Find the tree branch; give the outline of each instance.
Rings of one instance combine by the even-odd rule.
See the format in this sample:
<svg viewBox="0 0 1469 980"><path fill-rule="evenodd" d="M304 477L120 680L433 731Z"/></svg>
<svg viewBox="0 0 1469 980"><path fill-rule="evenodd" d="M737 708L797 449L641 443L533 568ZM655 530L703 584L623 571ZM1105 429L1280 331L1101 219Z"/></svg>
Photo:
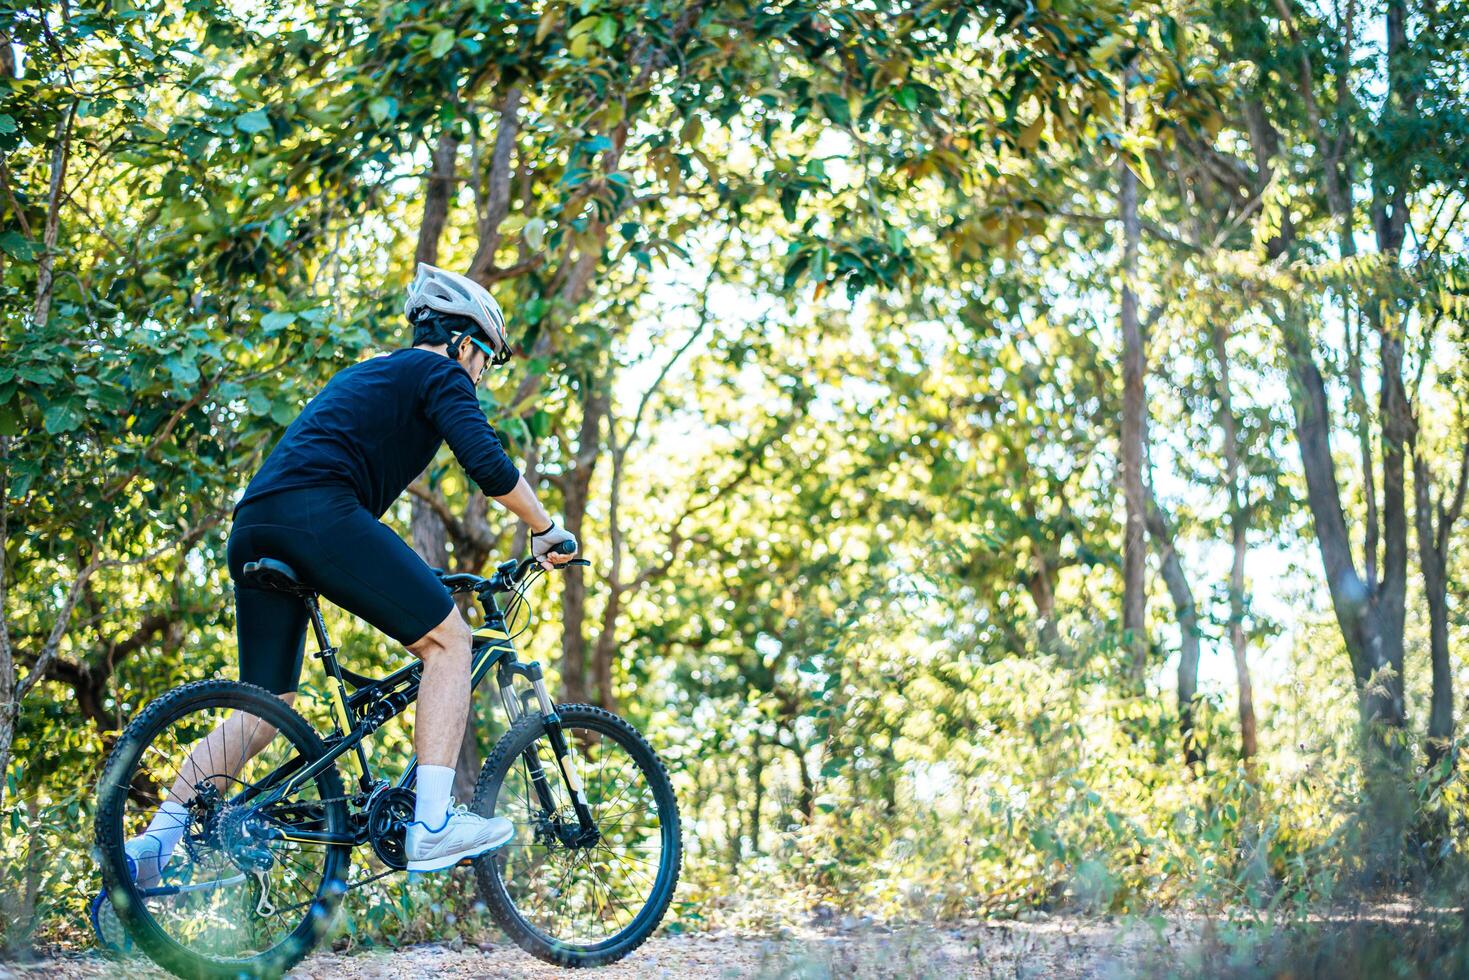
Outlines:
<svg viewBox="0 0 1469 980"><path fill-rule="evenodd" d="M633 416L628 438L623 447L623 452L637 440L642 419L646 408L674 366L704 333L711 321L709 300L713 284L718 275L720 262L730 239L726 238L720 245L711 264L711 268L700 295L697 325L686 340L667 361L654 380L642 395Z"/></svg>
<svg viewBox="0 0 1469 980"><path fill-rule="evenodd" d="M492 543L492 539L476 533L466 525L448 504L444 497L430 488L420 479L410 484L408 490L413 496L425 502L441 520L449 534L461 540L471 542L477 547L488 548Z"/></svg>
<svg viewBox="0 0 1469 980"><path fill-rule="evenodd" d="M469 267L468 275L485 285L492 280L487 277L495 268L495 254L501 239L499 228L509 213L510 195L511 163L519 124L520 88L512 85L506 92L501 104L498 128L486 179L475 184L477 202L483 196L484 208L477 218L479 245Z"/></svg>
<svg viewBox="0 0 1469 980"><path fill-rule="evenodd" d="M53 148L50 186L48 197L48 206L43 233L43 252L37 265L37 286L31 321L36 326L44 325L49 317L53 283L54 252L59 232L60 209L66 169L69 161L72 128L77 109L77 102L73 101L63 119L58 121L56 143Z"/></svg>
<svg viewBox="0 0 1469 980"><path fill-rule="evenodd" d="M92 557L69 589L50 632L34 665L24 678L16 684L12 699L12 710L16 710L29 692L44 676L57 655L61 641L68 627L71 615L76 603L88 581L101 565L101 548L94 547Z"/></svg>

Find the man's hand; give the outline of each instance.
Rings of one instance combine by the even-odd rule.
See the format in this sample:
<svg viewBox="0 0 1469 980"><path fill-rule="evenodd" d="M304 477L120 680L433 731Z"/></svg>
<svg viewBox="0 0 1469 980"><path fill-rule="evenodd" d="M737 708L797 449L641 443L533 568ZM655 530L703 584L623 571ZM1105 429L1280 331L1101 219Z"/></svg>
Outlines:
<svg viewBox="0 0 1469 980"><path fill-rule="evenodd" d="M575 556L575 552L568 554L550 554L551 549L562 542L570 541L575 546L577 542L575 536L552 523L543 530L531 533L531 546L532 554L541 568L548 570L572 560Z"/></svg>
<svg viewBox="0 0 1469 980"><path fill-rule="evenodd" d="M576 545L576 537L557 526L541 504L523 475L512 492L492 498L522 520L532 530L531 537L532 554L540 568L548 570L572 560L576 554L549 554L550 550L558 544L569 541Z"/></svg>

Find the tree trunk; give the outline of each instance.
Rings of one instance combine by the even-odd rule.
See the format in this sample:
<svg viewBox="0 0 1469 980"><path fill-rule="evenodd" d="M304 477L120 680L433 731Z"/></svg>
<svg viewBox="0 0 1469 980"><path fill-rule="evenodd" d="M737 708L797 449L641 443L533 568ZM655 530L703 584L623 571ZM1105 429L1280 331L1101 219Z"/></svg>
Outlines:
<svg viewBox="0 0 1469 980"><path fill-rule="evenodd" d="M1323 378L1315 359L1311 334L1289 301L1277 318L1290 380L1296 438L1307 483L1307 500L1334 611L1351 663L1359 694L1359 712L1365 730L1379 724L1401 729L1405 722L1401 669L1401 582L1388 581L1401 566L1406 540L1401 511L1401 448L1383 447L1400 457L1391 463L1384 462L1383 519L1385 540L1383 583L1374 573L1376 541L1369 541L1368 575L1365 579L1353 560L1330 443L1331 422ZM1320 161L1322 183L1329 208L1340 225L1339 254L1345 259L1356 252L1349 181L1343 188L1341 174L1350 172L1347 139L1327 132L1315 104L1311 63L1284 0L1276 0L1281 19L1301 53L1299 90L1305 99ZM1277 154L1279 139L1264 113L1247 107L1256 160L1260 163L1260 191L1269 182L1268 161ZM1399 394L1389 390L1396 374L1400 394L1400 372L1384 363L1382 405L1385 415L1398 411ZM1401 231L1406 209L1393 206L1394 220L1379 223L1379 250ZM1294 227L1283 221L1280 234L1266 246L1269 259L1291 251ZM1393 7L1402 7L1396 0L1389 4L1389 76L1397 83L1392 63L1402 45L1395 42ZM1373 503L1372 472L1364 474L1366 498ZM1384 443L1392 443L1384 419ZM1389 486L1394 470L1399 477L1394 488ZM1389 515L1390 497L1398 512ZM1363 462L1371 459L1364 446Z"/></svg>
<svg viewBox="0 0 1469 980"><path fill-rule="evenodd" d="M1123 551L1123 597L1122 626L1130 654L1129 671L1133 685L1141 685L1146 667L1147 646L1145 632L1145 498L1142 469L1142 450L1145 404L1144 388L1145 358L1135 290L1140 232L1137 208L1137 180L1124 156L1118 160L1119 198L1123 240L1123 254L1120 272L1121 286L1121 323L1123 339L1123 414L1121 428L1120 465L1125 505L1125 521ZM1124 94L1124 126L1130 122L1131 107Z"/></svg>
<svg viewBox="0 0 1469 980"><path fill-rule="evenodd" d="M1353 561L1330 441L1330 416L1324 381L1306 339L1292 317L1286 315L1281 323L1290 374L1295 433L1307 485L1307 499L1333 609L1358 683L1360 717L1364 725L1382 724L1400 729L1405 721L1400 670L1392 672L1391 649L1401 650L1401 635L1393 642L1373 588L1361 577Z"/></svg>
<svg viewBox="0 0 1469 980"><path fill-rule="evenodd" d="M8 482L11 436L0 436L0 698L4 699L0 706L0 808L4 805L10 759L19 707L12 693L17 689L14 649L9 630L7 598L8 563L6 559L8 542Z"/></svg>
<svg viewBox="0 0 1469 980"><path fill-rule="evenodd" d="M439 137L431 156L432 164L426 183L423 215L415 251L415 262L435 265L438 263L439 246L451 199L457 182L456 167L459 140L451 130L446 129Z"/></svg>
<svg viewBox="0 0 1469 980"><path fill-rule="evenodd" d="M1399 325L1392 321L1380 323L1381 373L1380 413L1382 421L1382 503L1383 573L1377 597L1384 627L1380 657L1385 668L1391 672L1391 687L1395 703L1390 707L1395 726L1401 727L1407 721L1403 692L1404 636L1408 543L1408 520L1406 504L1406 463L1408 450L1414 439L1413 422L1405 394L1402 376L1402 342ZM1374 319L1379 315L1380 307L1372 304Z"/></svg>
<svg viewBox="0 0 1469 980"><path fill-rule="evenodd" d="M73 102L62 119L58 121L52 154L47 209L42 236L43 249L37 263L37 287L31 318L33 326L44 326L48 320L53 291L55 250L59 235L60 215L65 188L65 178L70 158L70 145L73 124L79 103Z"/></svg>
<svg viewBox="0 0 1469 980"><path fill-rule="evenodd" d="M763 781L763 773L765 765L764 748L763 742L757 737L754 744L752 765L750 773L751 787L751 804L748 834L750 845L750 853L758 855L761 851L760 843L761 831L761 814L764 790Z"/></svg>
<svg viewBox="0 0 1469 980"><path fill-rule="evenodd" d="M1449 645L1447 588L1447 553L1453 539L1453 529L1462 513L1469 484L1469 445L1461 442L1457 482L1447 502L1443 496L1435 503L1432 493L1433 477L1427 461L1416 447L1413 453L1416 530L1426 603L1429 611L1432 684L1426 755L1430 767L1436 767L1444 760L1451 746L1454 733L1453 677Z"/></svg>
<svg viewBox="0 0 1469 980"><path fill-rule="evenodd" d="M593 648L592 667L596 685L598 704L607 711L615 712L617 703L612 672L614 658L617 647L616 632L622 597L620 589L614 588L610 592L606 601L601 627Z"/></svg>
<svg viewBox="0 0 1469 980"><path fill-rule="evenodd" d="M577 452L573 464L563 475L563 526L580 540L590 492L590 486L601 447L601 421L608 408L608 395L598 378L586 381L582 402L582 417L578 432ZM571 569L564 573L562 585L563 652L562 657L562 676L565 700L578 703L590 701L587 677L585 623L586 613L586 584L580 570Z"/></svg>
<svg viewBox="0 0 1469 980"><path fill-rule="evenodd" d="M801 789L798 799L798 807L804 816L807 826L812 822L814 814L814 782L803 751L793 737L792 750L797 763Z"/></svg>
<svg viewBox="0 0 1469 980"><path fill-rule="evenodd" d="M1185 764L1191 771L1203 765L1205 754L1195 735L1197 683L1200 652L1197 607L1187 577L1177 553L1172 531L1151 490L1148 486L1147 515L1148 533L1158 554L1162 575L1175 606L1181 635L1181 646L1177 677L1177 689L1179 724Z"/></svg>
<svg viewBox="0 0 1469 980"><path fill-rule="evenodd" d="M1231 521L1233 553L1230 582L1230 610L1229 631L1237 681L1237 702L1241 741L1241 758L1248 770L1253 768L1253 761L1258 751L1256 719L1253 698L1253 687L1247 656L1247 639L1244 628L1244 569L1247 550L1246 521L1241 512L1237 512L1238 517Z"/></svg>
<svg viewBox="0 0 1469 980"><path fill-rule="evenodd" d="M1415 518L1424 591L1429 614L1432 685L1426 751L1430 765L1438 764L1444 757L1453 737L1453 683L1449 649L1446 555L1436 547L1437 536L1434 532L1430 498L1430 479L1425 461L1415 455Z"/></svg>
<svg viewBox="0 0 1469 980"><path fill-rule="evenodd" d="M1039 635L1043 653L1054 654L1060 652L1060 637L1055 618L1054 571L1038 544L1032 540L1031 572L1027 580L1027 587L1036 608Z"/></svg>
<svg viewBox="0 0 1469 980"><path fill-rule="evenodd" d="M1232 391L1225 333L1217 324L1213 331L1213 346L1220 373L1218 401L1226 469L1225 478L1230 504L1230 524L1233 555L1229 585L1229 634L1237 678L1237 699L1241 741L1241 757L1248 769L1252 768L1257 749L1256 723L1252 683L1247 656L1247 637L1244 629L1245 589L1244 578L1249 517L1244 489L1241 485L1241 464L1236 423L1232 405Z"/></svg>
<svg viewBox="0 0 1469 980"><path fill-rule="evenodd" d="M814 781L801 744L793 729L784 729L789 741L777 742L791 752L796 763L800 787L797 800L797 806L805 820L805 824L809 826L814 816Z"/></svg>

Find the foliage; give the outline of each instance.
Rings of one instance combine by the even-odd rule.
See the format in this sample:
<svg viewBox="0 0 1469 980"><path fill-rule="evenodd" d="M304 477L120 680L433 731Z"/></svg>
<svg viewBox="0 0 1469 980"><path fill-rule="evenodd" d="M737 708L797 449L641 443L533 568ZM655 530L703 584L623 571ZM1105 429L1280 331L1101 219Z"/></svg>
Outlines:
<svg viewBox="0 0 1469 980"><path fill-rule="evenodd" d="M833 910L895 918L1192 910L1299 927L1321 908L1403 887L1428 896L1460 879L1465 845L1462 756L1434 706L1461 676L1463 566L1454 549L1464 450L1464 5L1381 3L1341 10L1281 3L667 3L656 0L275 3L243 10L196 0L0 6L0 458L0 623L3 802L0 859L20 890L8 939L75 942L90 889L86 854L89 783L117 730L153 696L179 683L235 669L225 549L231 503L284 426L333 371L405 341L398 305L415 259L467 270L496 292L524 355L481 396L502 437L596 564L543 593L525 639L566 695L614 706L648 733L674 773L688 828L689 866L669 928L778 923ZM1129 686L1121 616L1119 164L1140 180L1137 292L1148 331L1148 479L1182 573L1192 585L1198 621L1186 622L1158 575L1149 580L1145 685ZM448 565L480 571L524 538L478 497L445 451L387 520L414 539L429 514ZM462 880L368 887L338 928L348 944L399 943L490 928ZM1259 685L1260 757L1242 759L1227 684L1205 678L1197 704L1176 705L1173 672L1189 630L1217 663L1240 623ZM388 669L403 653L336 612L329 621L354 670ZM1380 794L1357 737L1361 719L1387 723L1393 767ZM1223 554L1238 520L1249 556L1247 595L1235 595ZM1398 659L1366 660L1361 595ZM1421 545L1441 526L1445 573L1434 587ZM1190 710L1202 758L1185 764L1178 719ZM499 731L490 699L477 707L481 753ZM398 729L378 750L389 769L409 751ZM1405 819L1381 833L1382 807L1397 800ZM1309 936L1270 962L1319 953ZM309 667L304 712L324 716Z"/></svg>

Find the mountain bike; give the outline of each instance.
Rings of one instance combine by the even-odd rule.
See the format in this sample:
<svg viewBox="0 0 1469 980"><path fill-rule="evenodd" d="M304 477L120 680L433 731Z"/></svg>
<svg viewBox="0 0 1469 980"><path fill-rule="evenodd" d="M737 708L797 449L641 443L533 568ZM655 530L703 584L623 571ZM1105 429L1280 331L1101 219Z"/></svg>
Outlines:
<svg viewBox="0 0 1469 980"><path fill-rule="evenodd" d="M423 664L416 660L378 679L341 667L326 632L317 594L282 561L262 559L244 568L251 585L295 594L306 605L333 702L332 732L323 736L289 705L259 686L208 679L180 687L153 701L125 728L106 763L99 782L95 841L105 889L93 917L115 915L120 931L160 965L182 977L276 976L300 961L325 935L346 892L406 868L404 836L414 813L416 756L391 780L376 774L367 747L372 735L416 701ZM526 590L540 575L539 566L529 559L503 562L491 576L437 573L452 594L471 593L486 613L472 644L472 689L493 671L508 725L481 769L471 809L512 819L517 834L508 845L472 861L479 892L494 919L521 948L546 961L566 967L596 967L623 958L644 942L662 920L678 882L682 854L678 808L667 771L642 735L625 720L596 706L553 703L538 663L518 660L509 626L527 605ZM141 888L131 874L123 844L144 829L184 765L191 769L186 832L157 882ZM270 741L234 775L225 759L187 762L192 747L232 716L241 740ZM355 878L350 873L353 851L368 848L376 863ZM231 755L227 734L220 755Z"/></svg>

